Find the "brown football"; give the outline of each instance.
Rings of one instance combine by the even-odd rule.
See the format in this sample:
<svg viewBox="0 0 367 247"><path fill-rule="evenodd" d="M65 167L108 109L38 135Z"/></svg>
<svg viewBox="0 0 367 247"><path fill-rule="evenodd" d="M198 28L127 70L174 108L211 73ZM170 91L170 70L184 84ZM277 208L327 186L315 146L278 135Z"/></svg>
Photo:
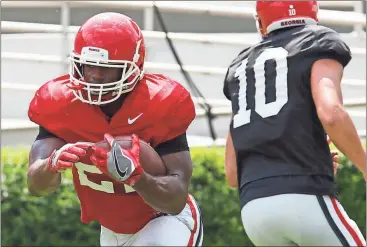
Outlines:
<svg viewBox="0 0 367 247"><path fill-rule="evenodd" d="M166 168L162 160L158 154L156 152L149 144L142 140L140 140L140 163L143 168L147 173L152 175L154 176L158 176L165 175L166 173ZM125 149L129 149L131 146L131 136L118 136L114 138L121 146L121 147ZM108 149L108 145L105 141L101 141L101 142L96 143L97 146L104 149Z"/></svg>

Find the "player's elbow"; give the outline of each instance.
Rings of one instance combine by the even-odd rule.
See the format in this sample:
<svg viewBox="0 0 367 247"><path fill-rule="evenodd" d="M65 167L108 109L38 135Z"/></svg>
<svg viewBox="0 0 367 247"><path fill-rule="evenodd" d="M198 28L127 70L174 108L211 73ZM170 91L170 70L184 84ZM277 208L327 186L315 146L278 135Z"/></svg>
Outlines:
<svg viewBox="0 0 367 247"><path fill-rule="evenodd" d="M183 209L185 208L188 196L188 192L186 195L187 196L179 196L173 201L172 201L166 205L166 210L165 208L164 212L172 215L177 215L182 212Z"/></svg>
<svg viewBox="0 0 367 247"><path fill-rule="evenodd" d="M238 187L238 183L237 180L233 179L234 180L229 180L228 178L227 182L228 181L229 186L233 188L237 188Z"/></svg>
<svg viewBox="0 0 367 247"><path fill-rule="evenodd" d="M238 184L236 180L232 180L227 177L227 182L231 188L237 188L238 186Z"/></svg>
<svg viewBox="0 0 367 247"><path fill-rule="evenodd" d="M325 104L317 108L317 113L320 120L324 126L334 126L339 124L340 123L344 122L344 121L348 116L348 114L342 104L337 103L333 103L331 104Z"/></svg>
<svg viewBox="0 0 367 247"><path fill-rule="evenodd" d="M188 199L189 194L188 191L188 187L186 184L182 183L181 182L180 186L176 187L176 189L172 191L169 195L165 200L161 200L163 203L160 208L159 211L173 215L177 215L182 212L182 211L185 207Z"/></svg>
<svg viewBox="0 0 367 247"><path fill-rule="evenodd" d="M171 215L177 215L181 213L184 208L186 204L187 203L182 203L184 204L180 204L178 207L172 208L167 212L165 212Z"/></svg>

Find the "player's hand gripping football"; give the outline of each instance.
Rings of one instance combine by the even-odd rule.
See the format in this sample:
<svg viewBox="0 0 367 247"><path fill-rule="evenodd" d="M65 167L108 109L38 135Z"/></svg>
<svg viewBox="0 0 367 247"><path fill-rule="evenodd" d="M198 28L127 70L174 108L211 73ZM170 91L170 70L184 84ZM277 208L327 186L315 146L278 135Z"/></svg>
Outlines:
<svg viewBox="0 0 367 247"><path fill-rule="evenodd" d="M54 150L53 152L48 159L47 163L47 167L53 172L55 173L59 173L64 171L68 168L71 168L75 163L79 161L81 157L85 156L87 153L87 149L92 146L92 143L82 142L78 142L76 143L72 143L66 144L59 149L58 150Z"/></svg>
<svg viewBox="0 0 367 247"><path fill-rule="evenodd" d="M334 175L335 175L339 166L339 162L338 164L339 160L338 151L334 150L329 151L331 152L331 154L333 161ZM329 145L331 144L331 140L329 136L327 136L327 141Z"/></svg>
<svg viewBox="0 0 367 247"><path fill-rule="evenodd" d="M140 164L139 158L140 152L140 141L137 135L133 134L132 137L132 143L131 148L127 150L123 148L117 143L112 135L106 133L104 136L105 141L108 143L110 150L106 150L95 146L92 147L93 152L90 158L93 164L101 170L101 171L115 180L121 182L130 186L134 186L140 179L143 172L144 171Z"/></svg>

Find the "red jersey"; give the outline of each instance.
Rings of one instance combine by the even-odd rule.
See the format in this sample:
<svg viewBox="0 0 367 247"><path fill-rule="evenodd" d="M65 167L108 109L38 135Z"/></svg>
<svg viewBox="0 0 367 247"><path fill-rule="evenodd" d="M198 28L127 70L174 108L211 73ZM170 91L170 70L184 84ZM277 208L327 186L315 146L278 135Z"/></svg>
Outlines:
<svg viewBox="0 0 367 247"><path fill-rule="evenodd" d="M154 147L161 143L169 140L185 132L195 116L195 108L189 92L177 82L167 77L157 74L146 74L133 91L128 94L120 109L109 121L99 106L90 105L82 102L75 98L73 92L65 84L69 82L69 76L65 75L45 83L36 93L30 104L28 115L30 120L43 127L68 143L73 143L83 141L96 143L103 140L103 136L107 132L115 136L137 134L139 138L149 143ZM132 234L138 231L155 216L155 210L148 205L132 188L115 182L93 165L88 158L72 167L74 185L81 204L81 221L87 223L96 219L100 224L117 233Z"/></svg>

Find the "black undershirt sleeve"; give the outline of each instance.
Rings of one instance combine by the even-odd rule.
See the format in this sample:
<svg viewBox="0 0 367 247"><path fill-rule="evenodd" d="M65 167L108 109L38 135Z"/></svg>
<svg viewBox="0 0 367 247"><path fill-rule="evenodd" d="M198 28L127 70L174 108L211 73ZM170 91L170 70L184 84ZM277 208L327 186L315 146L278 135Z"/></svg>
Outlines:
<svg viewBox="0 0 367 247"><path fill-rule="evenodd" d="M39 126L39 132L36 138L36 140L40 140L52 137L56 137L59 138L59 137L52 133L47 130L41 126Z"/></svg>
<svg viewBox="0 0 367 247"><path fill-rule="evenodd" d="M167 141L160 144L154 148L157 153L161 156L173 153L175 153L183 151L189 151L189 147L188 145L186 133L184 133L172 139Z"/></svg>
<svg viewBox="0 0 367 247"><path fill-rule="evenodd" d="M167 141L160 144L154 148L157 153L161 156L173 153L184 151L189 151L189 147L188 145L186 133L184 133L172 139ZM39 126L39 132L36 138L36 140L40 140L52 137L55 137L60 138L47 130L41 126Z"/></svg>

